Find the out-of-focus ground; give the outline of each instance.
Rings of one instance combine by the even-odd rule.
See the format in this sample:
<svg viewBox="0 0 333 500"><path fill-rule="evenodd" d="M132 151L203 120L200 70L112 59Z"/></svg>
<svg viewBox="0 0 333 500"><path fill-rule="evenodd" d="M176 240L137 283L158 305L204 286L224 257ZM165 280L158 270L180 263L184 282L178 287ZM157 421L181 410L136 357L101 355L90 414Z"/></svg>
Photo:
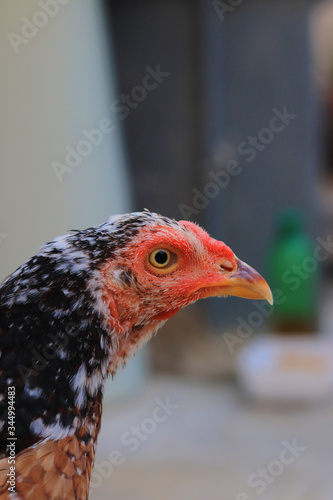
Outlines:
<svg viewBox="0 0 333 500"><path fill-rule="evenodd" d="M113 498L119 500L204 500L248 500L258 498L269 500L331 500L333 488L332 461L333 447L333 433L326 432L332 427L333 403L311 408L269 408L247 403L233 385L158 377L150 380L142 392L132 398L105 411L102 430L100 435L93 482L97 487L91 489L91 498L101 500ZM143 439L135 451L130 451L130 445L122 445L120 435L131 432L132 425L151 430L145 419L152 419L157 399L165 402L168 397L172 405L179 405L164 422L157 423L155 431L149 435L142 433ZM121 451L123 463L113 468L108 460L109 454L115 450ZM292 462L281 466L280 455L286 444L292 445L296 444L294 460L291 452L284 452L285 458ZM259 469L266 469L270 483L257 476ZM252 474L252 486L248 483Z"/></svg>
<svg viewBox="0 0 333 500"><path fill-rule="evenodd" d="M107 404L104 410L102 429L99 440L91 491L91 499L144 500L251 500L259 498L266 500L331 500L333 489L332 461L333 453L333 438L332 427L333 401L292 407L261 405L248 401L240 391L234 378L221 375L232 375L232 358L223 349L221 338L210 337L212 342L201 342L199 334L192 331L194 342L190 341L190 332L179 338L179 352L175 354L175 371L179 371L182 363L187 376L153 375L135 395ZM330 305L333 294L333 287L326 285L322 305L321 320L323 335L333 327L333 313ZM167 335L172 332L166 326L152 344L162 350L160 365L167 364L167 358L173 355L167 352ZM161 401L170 403L169 416L164 409L156 410ZM115 450L119 452L114 466L109 458ZM173 325L176 330L183 321L181 315L178 323ZM296 444L293 455L287 448ZM164 422L153 421L156 416ZM220 355L220 369L217 363Z"/></svg>

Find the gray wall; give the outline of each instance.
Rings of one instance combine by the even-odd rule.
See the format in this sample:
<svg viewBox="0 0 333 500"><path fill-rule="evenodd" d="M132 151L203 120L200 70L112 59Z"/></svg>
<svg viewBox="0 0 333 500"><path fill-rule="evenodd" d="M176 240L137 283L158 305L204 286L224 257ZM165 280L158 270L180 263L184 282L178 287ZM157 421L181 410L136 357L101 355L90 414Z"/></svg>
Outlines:
<svg viewBox="0 0 333 500"><path fill-rule="evenodd" d="M207 15L210 23L214 24L214 38L206 50L206 59L212 63L207 74L205 99L211 108L223 94L224 102L219 121L213 114L207 114L206 154L208 158L205 167L206 180L211 169L217 173L224 169L230 160L236 161L238 175L231 176L229 184L213 199L205 210L205 224L215 236L228 242L238 256L265 274L267 251L274 230L276 215L279 211L291 206L300 208L306 216L308 230L315 236L321 235L316 195L320 162L320 135L318 109L313 79L310 41L309 18L311 10L308 4L291 2L250 2L242 5L226 15L223 21L207 6ZM211 311L217 324L225 324L238 314L244 317L254 308L251 302L230 298L227 303L211 302ZM269 134L261 129L270 127L271 120L277 110L282 112L285 107L288 113L296 116L287 123L277 120L272 123L283 130ZM248 144L249 136L258 137L259 150ZM223 53L217 64L211 54L216 52Z"/></svg>

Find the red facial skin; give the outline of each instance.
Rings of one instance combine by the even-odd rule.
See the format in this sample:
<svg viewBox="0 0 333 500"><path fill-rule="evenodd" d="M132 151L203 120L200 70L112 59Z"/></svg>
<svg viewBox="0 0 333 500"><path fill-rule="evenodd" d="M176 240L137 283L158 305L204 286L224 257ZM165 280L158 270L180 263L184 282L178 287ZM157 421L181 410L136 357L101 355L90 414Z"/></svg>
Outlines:
<svg viewBox="0 0 333 500"><path fill-rule="evenodd" d="M167 227L158 225L142 228L139 233L123 251L119 250L119 256L109 261L101 270L105 287L104 300L110 310L110 322L119 334L127 332L134 326L151 324L150 329L172 316L182 308L201 298L216 295L236 295L252 298L264 298L270 301L271 295L268 285L258 273L238 259L227 245L210 237L202 228L190 222L180 220L179 224L186 230L175 227ZM176 255L176 264L163 270L155 269L149 262L149 256L155 249L166 249ZM130 270L136 281L126 285L119 277L122 270Z"/></svg>

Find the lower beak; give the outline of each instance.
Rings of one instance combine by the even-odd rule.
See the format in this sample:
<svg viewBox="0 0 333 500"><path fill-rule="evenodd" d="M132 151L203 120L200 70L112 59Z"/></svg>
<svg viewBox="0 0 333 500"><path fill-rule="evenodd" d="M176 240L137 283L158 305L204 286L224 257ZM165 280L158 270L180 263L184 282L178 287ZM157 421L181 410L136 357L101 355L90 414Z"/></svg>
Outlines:
<svg viewBox="0 0 333 500"><path fill-rule="evenodd" d="M249 299L266 300L273 306L273 297L269 286L262 276L255 270L237 258L236 259L236 269L220 281L199 288L202 293L199 297L222 296L235 296Z"/></svg>

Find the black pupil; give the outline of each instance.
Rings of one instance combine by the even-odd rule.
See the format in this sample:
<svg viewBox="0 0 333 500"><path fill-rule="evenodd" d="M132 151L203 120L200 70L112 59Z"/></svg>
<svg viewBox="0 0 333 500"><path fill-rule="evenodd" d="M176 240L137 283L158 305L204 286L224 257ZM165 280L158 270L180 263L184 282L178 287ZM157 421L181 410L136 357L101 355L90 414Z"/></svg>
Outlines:
<svg viewBox="0 0 333 500"><path fill-rule="evenodd" d="M160 265L166 264L168 260L168 255L166 251L161 250L157 252L156 251L155 258L156 262Z"/></svg>

